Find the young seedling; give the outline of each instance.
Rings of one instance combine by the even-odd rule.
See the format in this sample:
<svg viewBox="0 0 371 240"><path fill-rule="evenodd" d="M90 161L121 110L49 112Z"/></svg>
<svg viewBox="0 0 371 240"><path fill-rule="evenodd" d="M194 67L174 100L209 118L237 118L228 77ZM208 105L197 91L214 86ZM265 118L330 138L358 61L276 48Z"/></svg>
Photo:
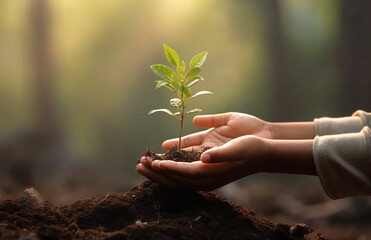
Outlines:
<svg viewBox="0 0 371 240"><path fill-rule="evenodd" d="M190 62L190 68L186 73L186 65L184 61L181 61L179 56L176 51L164 44L163 47L168 61L176 67L176 72L167 66L159 64L152 65L151 68L155 74L162 78L162 80L158 80L155 89L165 87L172 91L177 97L170 99L170 105L176 108L178 111L174 113L168 109L160 109L152 110L147 114L151 114L157 112L164 112L176 118L180 123L180 128L178 150L180 150L183 125L183 122L186 115L202 111L201 109L197 108L187 111L185 109L193 98L205 94L213 94L209 91L200 91L192 95L191 87L201 80L205 80L201 76L197 75L201 72L201 67L204 63L207 56L207 52L203 52L194 56Z"/></svg>

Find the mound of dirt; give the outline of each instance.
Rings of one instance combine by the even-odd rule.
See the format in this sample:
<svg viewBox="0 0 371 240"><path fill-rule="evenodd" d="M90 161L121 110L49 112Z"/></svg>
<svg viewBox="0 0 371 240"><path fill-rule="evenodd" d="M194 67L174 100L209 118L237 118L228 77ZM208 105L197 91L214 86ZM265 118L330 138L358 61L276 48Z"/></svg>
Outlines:
<svg viewBox="0 0 371 240"><path fill-rule="evenodd" d="M0 202L0 239L40 240L47 239L112 239L213 239L306 239L307 233L312 232L310 228L302 224L291 226L284 224L276 224L215 194L207 192L190 192L167 188L151 181L147 180L123 194L109 194L103 197L80 200L70 205L64 206L56 206L43 200L35 189L27 189L22 197L16 200L7 200Z"/></svg>
<svg viewBox="0 0 371 240"><path fill-rule="evenodd" d="M107 240L124 239L228 239L291 239L305 239L312 230L304 224L297 224L293 226L285 224L276 224L264 218L258 216L252 211L243 208L214 193L206 192L193 192L169 188L147 180L141 184L134 187L124 194L109 194L103 197L84 199L67 206L56 206L49 202L44 201L37 191L33 188L25 190L22 197L16 200L7 200L0 202L0 239L38 240L103 239ZM142 155L156 159L171 159L175 161L186 161L190 162L199 160L200 156L205 149L198 151L186 151L173 149L164 154L155 154L149 150ZM321 236L316 234L315 239L325 239Z"/></svg>

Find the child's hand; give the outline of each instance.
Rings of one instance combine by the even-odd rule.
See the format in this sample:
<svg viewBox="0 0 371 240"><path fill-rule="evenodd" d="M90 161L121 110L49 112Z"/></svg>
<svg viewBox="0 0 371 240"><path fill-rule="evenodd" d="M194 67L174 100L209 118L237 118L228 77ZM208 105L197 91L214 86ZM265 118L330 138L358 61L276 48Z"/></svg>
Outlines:
<svg viewBox="0 0 371 240"><path fill-rule="evenodd" d="M165 185L193 190L211 190L222 186L245 176L260 172L291 173L317 175L313 159L312 149L314 134L314 122L288 123L270 123L250 115L239 113L226 113L224 114L197 116L193 121L196 126L210 129L183 137L181 148L188 150L196 150L206 147L213 147L201 155L201 161L190 163L167 161L154 161L150 158L142 158L140 164L136 167L137 172L155 181ZM162 147L167 150L178 145L178 139L164 141Z"/></svg>
<svg viewBox="0 0 371 240"><path fill-rule="evenodd" d="M168 186L176 187L191 190L212 190L222 186L245 176L263 171L264 162L268 157L270 152L268 143L265 139L250 135L237 138L230 141L222 146L211 149L203 154L200 161L190 163L169 161L153 161L147 158L142 158L136 170L141 174L155 181ZM210 152L212 157L208 159L208 152ZM211 164L206 162L212 161Z"/></svg>
<svg viewBox="0 0 371 240"><path fill-rule="evenodd" d="M312 153L313 140L275 140L257 137L258 136L249 135L233 139L221 146L212 148L201 155L201 161L189 163L184 162L164 161L153 161L149 158L142 158L140 164L136 167L137 172L155 181L165 185L180 188L191 190L212 190L222 186L238 179L255 173L264 172L317 175Z"/></svg>
<svg viewBox="0 0 371 240"><path fill-rule="evenodd" d="M215 147L220 146L237 137L248 135L253 135L266 138L272 138L270 127L270 123L250 115L239 113L225 113L221 114L197 116L193 119L194 126L205 128L211 128L207 130L189 135L182 138L182 144L181 148L185 148L197 150L203 147ZM178 139L174 139L163 142L162 147L167 150L178 145Z"/></svg>

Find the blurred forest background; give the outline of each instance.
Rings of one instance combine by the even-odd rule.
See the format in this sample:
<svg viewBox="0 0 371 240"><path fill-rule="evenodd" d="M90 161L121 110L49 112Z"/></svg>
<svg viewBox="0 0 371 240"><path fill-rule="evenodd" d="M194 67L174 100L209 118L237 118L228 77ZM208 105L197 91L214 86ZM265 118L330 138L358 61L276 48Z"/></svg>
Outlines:
<svg viewBox="0 0 371 240"><path fill-rule="evenodd" d="M211 90L215 95L199 97L197 105L207 114L235 111L248 113L269 121L309 121L322 116L337 117L350 115L357 109L371 111L371 77L370 73L371 49L371 1L363 0L236 0L232 1L212 0L108 0L29 0L0 0L0 198L12 197L25 187L35 186L47 200L63 203L112 191L124 191L143 179L134 170L136 162L149 145L155 152L161 152L161 141L178 136L178 123L164 114L147 116L148 110L167 107L170 94L165 89L154 90L157 78L148 67L153 63L167 63L162 46L163 42L175 49L186 62L202 50L209 52L202 74L205 79L195 90ZM190 116L184 127L185 135L200 130L193 126ZM277 176L283 181L296 182L304 178L296 176ZM273 178L265 174L245 179L252 184L258 178ZM306 178L302 181L316 182L315 188L322 190L317 180Z"/></svg>

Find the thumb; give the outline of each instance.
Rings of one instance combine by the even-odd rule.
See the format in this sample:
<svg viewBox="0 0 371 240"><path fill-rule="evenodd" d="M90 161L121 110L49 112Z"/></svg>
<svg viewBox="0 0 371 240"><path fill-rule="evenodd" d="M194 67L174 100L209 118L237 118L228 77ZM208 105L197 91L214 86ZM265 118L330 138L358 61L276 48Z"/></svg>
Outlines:
<svg viewBox="0 0 371 240"><path fill-rule="evenodd" d="M205 163L215 163L229 161L234 161L240 159L241 157L238 153L238 149L233 144L233 142L231 145L231 141L219 147L215 147L207 151L206 151L201 155L200 160Z"/></svg>

